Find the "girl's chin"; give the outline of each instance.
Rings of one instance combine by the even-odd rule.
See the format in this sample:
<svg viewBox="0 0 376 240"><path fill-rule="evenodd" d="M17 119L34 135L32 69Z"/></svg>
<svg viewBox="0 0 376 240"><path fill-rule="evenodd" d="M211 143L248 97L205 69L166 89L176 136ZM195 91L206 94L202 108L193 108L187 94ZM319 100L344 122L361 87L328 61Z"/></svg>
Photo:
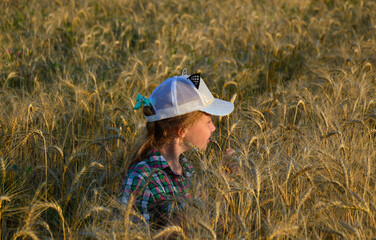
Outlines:
<svg viewBox="0 0 376 240"><path fill-rule="evenodd" d="M200 148L199 149L203 151L206 150L208 144L204 144L206 145Z"/></svg>

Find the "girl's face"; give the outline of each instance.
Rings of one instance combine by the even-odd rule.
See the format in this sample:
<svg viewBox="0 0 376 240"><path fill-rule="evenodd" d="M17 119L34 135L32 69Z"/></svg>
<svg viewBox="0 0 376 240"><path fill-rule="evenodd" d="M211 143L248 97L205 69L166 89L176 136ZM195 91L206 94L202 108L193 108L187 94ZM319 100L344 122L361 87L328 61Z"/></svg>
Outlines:
<svg viewBox="0 0 376 240"><path fill-rule="evenodd" d="M210 138L212 132L216 129L212 121L212 116L204 113L200 115L200 116L195 122L194 124L184 129L182 137L191 144L192 144L197 148L201 150L205 150ZM186 146L190 149L192 147L190 146Z"/></svg>

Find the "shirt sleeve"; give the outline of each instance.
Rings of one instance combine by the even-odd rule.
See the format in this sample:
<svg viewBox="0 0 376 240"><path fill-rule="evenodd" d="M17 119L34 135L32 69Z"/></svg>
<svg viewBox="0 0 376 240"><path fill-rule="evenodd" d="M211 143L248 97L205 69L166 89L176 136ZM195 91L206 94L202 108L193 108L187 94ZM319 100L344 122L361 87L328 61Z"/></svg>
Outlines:
<svg viewBox="0 0 376 240"><path fill-rule="evenodd" d="M147 223L150 223L150 214L148 210L148 206L150 201L151 196L151 192L149 186L145 186L146 182L142 174L135 172L131 172L126 177L123 183L122 189L120 195L120 201L124 204L132 204L134 209L138 210L145 219ZM135 196L133 203L129 203L129 199L132 194ZM131 219L137 223L139 219L135 217Z"/></svg>

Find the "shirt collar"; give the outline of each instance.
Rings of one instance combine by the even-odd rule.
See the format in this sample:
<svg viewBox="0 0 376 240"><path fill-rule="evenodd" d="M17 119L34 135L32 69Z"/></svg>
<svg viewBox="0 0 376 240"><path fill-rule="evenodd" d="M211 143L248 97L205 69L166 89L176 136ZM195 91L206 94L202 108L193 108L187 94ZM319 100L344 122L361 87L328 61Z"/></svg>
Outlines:
<svg viewBox="0 0 376 240"><path fill-rule="evenodd" d="M163 169L169 167L169 166L167 162L160 153L157 149L153 148L150 152L148 158L150 162L150 167L152 168L156 168Z"/></svg>
<svg viewBox="0 0 376 240"><path fill-rule="evenodd" d="M161 169L170 168L171 172L172 171L170 167L167 162L158 150L159 149L153 148L150 152L148 156L150 167L153 169ZM186 165L188 164L188 160L186 158L182 153L179 158L181 164L183 168L183 174L186 174L184 173L189 172Z"/></svg>

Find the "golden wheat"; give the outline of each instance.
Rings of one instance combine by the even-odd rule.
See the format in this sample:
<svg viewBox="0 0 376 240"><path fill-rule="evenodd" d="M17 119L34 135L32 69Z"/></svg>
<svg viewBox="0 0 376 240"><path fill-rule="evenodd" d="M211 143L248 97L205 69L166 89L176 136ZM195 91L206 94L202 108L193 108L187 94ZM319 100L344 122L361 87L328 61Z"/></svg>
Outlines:
<svg viewBox="0 0 376 240"><path fill-rule="evenodd" d="M369 239L375 237L376 165L375 127L376 122L375 79L375 1L299 1L295 0L277 1L232 0L228 1L152 1L140 0L26 1L0 2L0 160L1 172L0 211L1 239L87 238L112 239L148 239L172 236L196 239L262 239L307 239ZM143 134L144 120L141 113L133 110L134 100L138 93L148 96L157 85L168 77L179 74L185 66L190 73L200 72L215 96L233 102L236 107L232 114L217 121L212 143L205 152L186 153L197 169L191 196L200 200L188 202L187 213L181 226L169 226L157 232L141 223L136 225L129 220L133 216L143 218L129 206L121 206L117 199L119 188L138 138ZM222 149L235 148L241 170L239 174L228 175L221 167Z"/></svg>

